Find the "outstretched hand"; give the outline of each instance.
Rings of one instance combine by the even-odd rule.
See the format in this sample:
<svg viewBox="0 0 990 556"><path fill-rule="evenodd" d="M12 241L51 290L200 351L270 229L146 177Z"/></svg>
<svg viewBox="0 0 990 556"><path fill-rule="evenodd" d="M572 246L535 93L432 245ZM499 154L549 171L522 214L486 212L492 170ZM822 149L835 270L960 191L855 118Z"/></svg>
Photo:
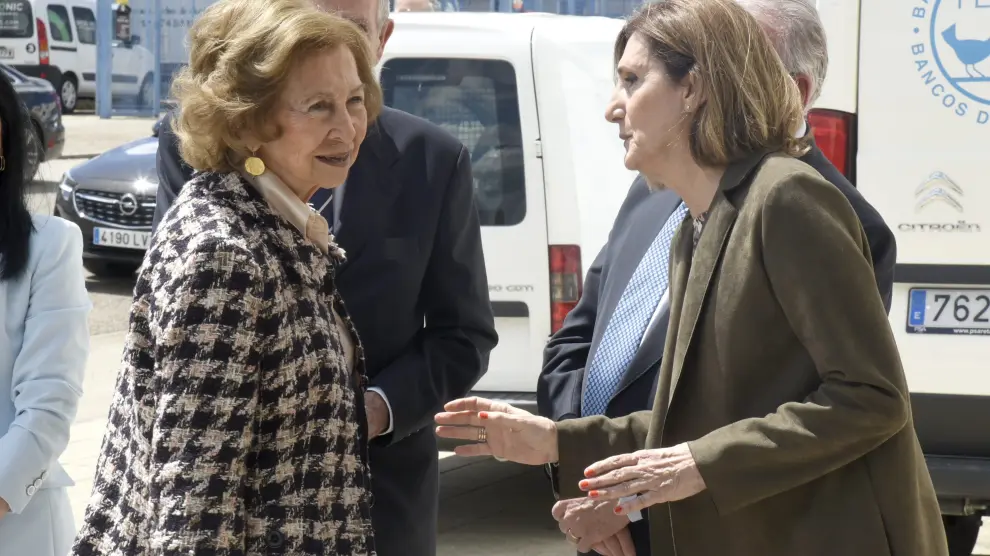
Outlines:
<svg viewBox="0 0 990 556"><path fill-rule="evenodd" d="M476 443L454 447L455 453L462 456L480 456L489 455L519 463L531 465L539 465L557 461L557 430L554 422L504 403L477 397L470 397L451 401L444 406L445 411L436 415L437 435L444 438L475 441Z"/></svg>

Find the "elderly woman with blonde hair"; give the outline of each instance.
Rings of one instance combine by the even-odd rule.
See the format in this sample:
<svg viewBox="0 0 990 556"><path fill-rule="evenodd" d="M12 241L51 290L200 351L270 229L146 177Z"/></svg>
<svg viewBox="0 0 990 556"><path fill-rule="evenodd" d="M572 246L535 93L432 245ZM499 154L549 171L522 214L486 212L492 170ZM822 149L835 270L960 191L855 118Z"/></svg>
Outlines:
<svg viewBox="0 0 990 556"><path fill-rule="evenodd" d="M575 507L602 505L623 516L647 509L653 556L946 556L947 547L935 494L912 422L907 385L895 341L875 282L867 237L845 195L799 158L809 146L795 136L804 121L798 90L757 21L733 0L663 0L646 5L621 30L615 48L617 83L606 113L626 144L625 166L642 173L651 187L673 189L684 203L684 215L670 249L670 321L652 410L614 419L594 415L556 423L499 402L475 398L452 401L438 417L440 436L477 441L456 450L463 455L490 455L530 464L550 464L562 499L553 510L562 530L581 552L593 549L609 556L628 554L628 547L609 546Z"/></svg>
<svg viewBox="0 0 990 556"><path fill-rule="evenodd" d="M364 360L360 344L335 287L334 268L344 255L328 231L327 222L306 204L316 189L340 186L358 153L368 125L381 109L381 93L373 72L373 56L359 27L300 0L220 0L202 14L191 30L190 63L175 80L174 91L181 113L176 125L183 158L198 171L163 219L139 273L123 359L91 497L74 549L76 555L208 554L249 556L273 553L352 556L374 554L367 447L368 434L363 404Z"/></svg>

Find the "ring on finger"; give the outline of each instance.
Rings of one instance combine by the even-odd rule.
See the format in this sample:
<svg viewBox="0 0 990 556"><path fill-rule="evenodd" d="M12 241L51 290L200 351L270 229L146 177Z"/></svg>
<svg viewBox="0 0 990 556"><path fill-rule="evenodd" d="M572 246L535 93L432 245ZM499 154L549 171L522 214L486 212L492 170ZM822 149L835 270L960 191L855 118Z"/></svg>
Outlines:
<svg viewBox="0 0 990 556"><path fill-rule="evenodd" d="M477 436L477 441L480 443L486 443L487 441L487 433L486 428L482 427L478 429Z"/></svg>
<svg viewBox="0 0 990 556"><path fill-rule="evenodd" d="M569 528L566 532L566 536L568 541L575 545L579 543L580 539L575 536Z"/></svg>

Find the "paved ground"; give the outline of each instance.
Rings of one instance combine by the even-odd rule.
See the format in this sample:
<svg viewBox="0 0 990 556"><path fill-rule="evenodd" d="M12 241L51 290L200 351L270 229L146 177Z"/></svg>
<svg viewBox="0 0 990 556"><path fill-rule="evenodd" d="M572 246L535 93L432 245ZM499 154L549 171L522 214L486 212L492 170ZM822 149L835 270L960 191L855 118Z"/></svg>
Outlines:
<svg viewBox="0 0 990 556"><path fill-rule="evenodd" d="M439 556L487 556L506 555L539 556L570 556L574 553L563 540L549 514L552 498L541 470L483 459L465 460L448 453L442 455L441 508ZM91 277L86 281L95 307L90 320L92 338L83 399L68 448L61 460L78 484L70 490L77 521L81 516L89 491L120 357L133 285L131 280L103 280ZM100 120L92 116L69 116L65 118L69 138L66 153L93 154L92 149L106 149L150 133L151 120L129 119ZM85 159L55 161L44 166L41 175L44 179L35 183L32 204L37 211L50 213L53 193L62 172ZM986 520L977 554L990 555L990 520Z"/></svg>
<svg viewBox="0 0 990 556"><path fill-rule="evenodd" d="M129 141L151 135L151 129L155 120L147 118L121 117L115 117L109 120L103 120L94 115L75 114L63 117L66 130L66 143L63 154L63 158L89 158Z"/></svg>

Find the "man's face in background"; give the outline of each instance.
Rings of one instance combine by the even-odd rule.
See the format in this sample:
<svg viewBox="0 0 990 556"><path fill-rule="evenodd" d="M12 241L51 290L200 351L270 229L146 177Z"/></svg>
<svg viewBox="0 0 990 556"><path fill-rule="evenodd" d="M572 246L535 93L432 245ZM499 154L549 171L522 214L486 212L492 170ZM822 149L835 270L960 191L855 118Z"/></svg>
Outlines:
<svg viewBox="0 0 990 556"><path fill-rule="evenodd" d="M389 18L383 25L379 25L379 0L313 0L320 9L335 13L354 22L364 31L368 38L377 61L381 59L385 45L393 30L394 24Z"/></svg>

